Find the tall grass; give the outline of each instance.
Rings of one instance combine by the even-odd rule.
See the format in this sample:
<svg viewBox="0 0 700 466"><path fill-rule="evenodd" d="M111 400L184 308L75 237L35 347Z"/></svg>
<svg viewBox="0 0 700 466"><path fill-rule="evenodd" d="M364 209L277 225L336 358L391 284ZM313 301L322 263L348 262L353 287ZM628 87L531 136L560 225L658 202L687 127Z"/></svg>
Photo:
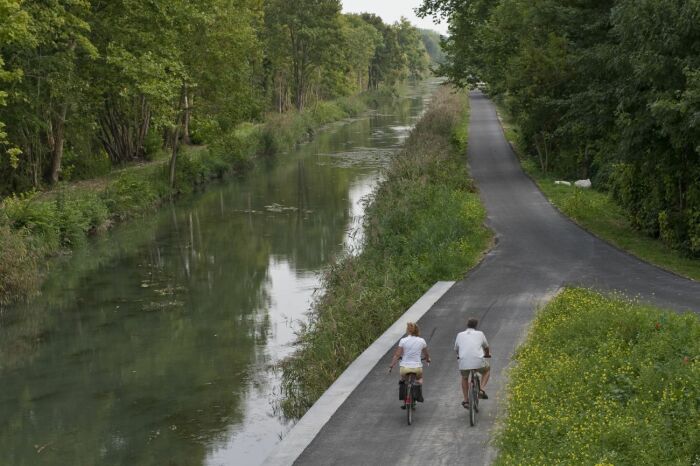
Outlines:
<svg viewBox="0 0 700 466"><path fill-rule="evenodd" d="M534 464L589 465L697 465L700 458L700 322L694 314L680 315L621 299L606 297L588 290L570 289L559 294L535 319L527 341L517 352L508 388L507 415L498 437L499 455L496 465Z"/></svg>
<svg viewBox="0 0 700 466"><path fill-rule="evenodd" d="M300 417L358 354L367 347L436 281L458 279L477 262L490 242L490 233L483 225L485 212L474 189L466 164L466 132L468 111L466 95L444 86L437 93L431 107L415 127L402 150L394 158L366 211L364 223L365 239L360 255L342 257L330 267L323 279L324 293L313 305L309 320L298 336L298 350L293 356L282 362L284 399L281 405L287 417Z"/></svg>

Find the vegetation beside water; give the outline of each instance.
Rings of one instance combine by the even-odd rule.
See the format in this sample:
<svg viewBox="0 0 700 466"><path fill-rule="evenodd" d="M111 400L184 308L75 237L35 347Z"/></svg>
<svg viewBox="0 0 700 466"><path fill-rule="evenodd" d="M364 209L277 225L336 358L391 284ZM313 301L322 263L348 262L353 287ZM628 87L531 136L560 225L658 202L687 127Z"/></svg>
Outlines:
<svg viewBox="0 0 700 466"><path fill-rule="evenodd" d="M324 293L313 305L308 324L302 330L298 339L298 351L282 363L284 398L282 406L287 417L300 417L313 404L340 373L414 302L437 281L458 279L477 262L490 243L491 233L484 227L485 212L476 193L466 165L468 101L464 92L456 93L452 87L443 87L437 93L430 108L414 128L402 151L395 155L383 181L375 193L365 214L363 247L359 255L342 257L331 266L324 278Z"/></svg>
<svg viewBox="0 0 700 466"><path fill-rule="evenodd" d="M696 464L700 458L700 405L700 323L694 314L680 315L648 306L643 306L623 298L607 297L584 289L567 289L546 306L536 318L526 342L517 350L508 388L507 416L498 436L499 456L495 465L527 464L618 465Z"/></svg>

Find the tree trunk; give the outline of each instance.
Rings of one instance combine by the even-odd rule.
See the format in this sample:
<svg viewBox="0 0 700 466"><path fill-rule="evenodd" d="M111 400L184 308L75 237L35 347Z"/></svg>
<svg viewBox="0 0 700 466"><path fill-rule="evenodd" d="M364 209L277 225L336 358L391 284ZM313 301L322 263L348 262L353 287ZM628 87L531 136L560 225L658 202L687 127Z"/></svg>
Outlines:
<svg viewBox="0 0 700 466"><path fill-rule="evenodd" d="M56 184L58 181L61 168L61 163L64 150L64 143L65 123L67 112L67 105L65 102L60 109L56 119L53 122L50 129L51 133L52 147L52 161L49 179L51 184Z"/></svg>
<svg viewBox="0 0 700 466"><path fill-rule="evenodd" d="M187 111L187 86L183 84L179 105L176 113L175 126L172 132L172 152L169 167L169 181L171 189L174 187L175 180L177 156L178 156L180 133L184 126L185 114Z"/></svg>
<svg viewBox="0 0 700 466"><path fill-rule="evenodd" d="M121 163L131 160L143 158L145 154L145 142L150 126L150 120L151 112L145 96L141 96L132 101L132 112L125 113L120 110L119 103L109 100L105 103L105 109L100 119L100 129L99 138L113 163Z"/></svg>
<svg viewBox="0 0 700 466"><path fill-rule="evenodd" d="M173 132L172 145L172 152L170 161L169 166L169 181L171 189L174 187L175 179L176 167L176 163L178 154L179 144L178 142L181 125L177 124Z"/></svg>
<svg viewBox="0 0 700 466"><path fill-rule="evenodd" d="M184 87L184 109L182 135L182 143L187 145L191 145L190 132L191 106L193 99L189 97L188 92L188 88L186 84Z"/></svg>

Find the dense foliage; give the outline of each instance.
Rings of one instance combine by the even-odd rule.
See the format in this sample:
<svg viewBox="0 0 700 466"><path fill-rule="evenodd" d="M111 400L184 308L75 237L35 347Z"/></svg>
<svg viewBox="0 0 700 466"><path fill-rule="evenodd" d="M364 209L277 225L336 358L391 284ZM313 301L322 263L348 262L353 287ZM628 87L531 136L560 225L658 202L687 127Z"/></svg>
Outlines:
<svg viewBox="0 0 700 466"><path fill-rule="evenodd" d="M520 129L523 147L535 156L542 170L571 178L592 178L595 184L609 189L628 212L635 227L689 254L700 256L700 26L700 3L696 0L585 0L574 2L559 0L528 1L524 0L424 0L422 13L448 16L451 36L443 43L450 61L441 68L453 81L464 85L485 82L493 93L501 96Z"/></svg>
<svg viewBox="0 0 700 466"><path fill-rule="evenodd" d="M419 32L405 20L389 26L373 15L342 15L340 0L209 0L190 2L179 0L117 0L106 2L87 0L48 2L37 0L0 0L0 196L25 192L48 183L98 176L125 162L146 160L167 147L174 167L180 143L217 143L244 121L261 121L267 112L301 110L323 100L347 96L371 88L393 84L407 77L422 77L427 71L428 57Z"/></svg>
<svg viewBox="0 0 700 466"><path fill-rule="evenodd" d="M537 316L527 341L516 353L516 364L510 375L507 416L498 438L499 456L494 464L628 465L697 464L700 450L699 398L700 391L700 323L694 314L682 315L640 305L625 299L611 299L587 290L571 289L562 292Z"/></svg>
<svg viewBox="0 0 700 466"><path fill-rule="evenodd" d="M346 257L332 265L324 278L324 293L313 306L310 321L300 335L297 353L283 363L283 383L286 397L282 405L286 416L300 417L350 363L404 312L414 302L438 280L458 279L477 262L490 240L490 233L483 225L485 212L475 191L464 160L467 125L467 102L464 94L458 94L449 86L439 92L432 105L413 130L402 151L395 156L365 215L365 239L360 255Z"/></svg>

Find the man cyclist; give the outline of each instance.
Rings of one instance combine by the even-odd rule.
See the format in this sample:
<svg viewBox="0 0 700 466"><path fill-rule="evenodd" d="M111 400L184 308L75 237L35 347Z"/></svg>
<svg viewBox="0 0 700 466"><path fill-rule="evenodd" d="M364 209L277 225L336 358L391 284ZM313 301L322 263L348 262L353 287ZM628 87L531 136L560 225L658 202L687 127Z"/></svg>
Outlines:
<svg viewBox="0 0 700 466"><path fill-rule="evenodd" d="M407 322L407 336L400 340L389 367L389 373L393 368L399 359L401 359L400 368L400 384L404 384L406 377L409 373L416 373L416 383L422 386L423 380L422 359L425 359L427 363L431 362L427 345L424 339L420 337L420 330L417 324L413 322ZM420 396L415 397L417 401L422 401L422 390L419 389ZM400 386L400 393L404 387Z"/></svg>
<svg viewBox="0 0 700 466"><path fill-rule="evenodd" d="M477 318L469 318L467 322L467 329L457 335L454 347L459 360L459 368L461 375L461 384L464 400L461 405L468 409L468 382L469 370L475 369L482 375L481 386L479 397L485 399L489 398L483 389L487 384L490 376L490 366L486 359L491 357L487 340L483 332L476 330L478 323Z"/></svg>

